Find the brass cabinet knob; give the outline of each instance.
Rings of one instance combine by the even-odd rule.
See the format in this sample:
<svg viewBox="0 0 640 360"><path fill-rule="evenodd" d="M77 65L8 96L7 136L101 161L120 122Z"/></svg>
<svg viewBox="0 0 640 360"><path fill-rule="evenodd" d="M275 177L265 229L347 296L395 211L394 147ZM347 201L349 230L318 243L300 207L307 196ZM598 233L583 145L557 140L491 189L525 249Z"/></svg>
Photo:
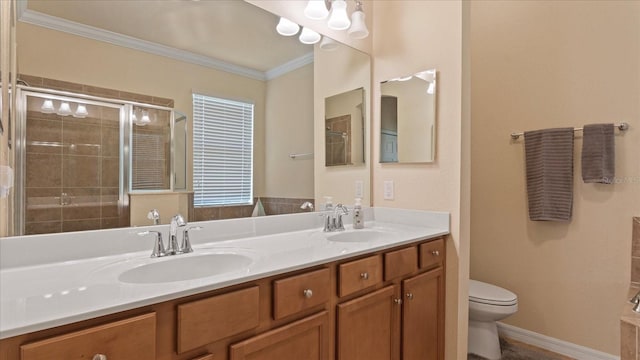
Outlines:
<svg viewBox="0 0 640 360"><path fill-rule="evenodd" d="M397 299L394 299L394 303L398 305L401 305L403 302L403 300L399 298L395 298Z"/></svg>
<svg viewBox="0 0 640 360"><path fill-rule="evenodd" d="M364 280L370 279L369 278L369 274L366 272L364 272L360 274L360 278Z"/></svg>
<svg viewBox="0 0 640 360"><path fill-rule="evenodd" d="M432 254L435 256L439 256L440 254L441 253L437 250L433 250L435 251L432 251Z"/></svg>
<svg viewBox="0 0 640 360"><path fill-rule="evenodd" d="M92 359L93 360L107 360L107 356L103 354L95 354Z"/></svg>
<svg viewBox="0 0 640 360"><path fill-rule="evenodd" d="M414 296L413 294L409 292L409 293L406 294L407 299L412 300L413 300Z"/></svg>
<svg viewBox="0 0 640 360"><path fill-rule="evenodd" d="M311 289L305 289L304 291L303 289L303 294L305 298L311 298L313 295L313 293Z"/></svg>

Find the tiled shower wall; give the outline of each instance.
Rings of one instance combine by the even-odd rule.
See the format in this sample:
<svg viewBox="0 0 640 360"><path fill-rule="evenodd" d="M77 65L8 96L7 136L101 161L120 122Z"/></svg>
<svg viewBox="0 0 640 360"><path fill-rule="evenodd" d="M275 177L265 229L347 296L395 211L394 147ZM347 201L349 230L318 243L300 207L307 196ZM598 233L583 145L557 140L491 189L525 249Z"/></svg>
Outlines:
<svg viewBox="0 0 640 360"><path fill-rule="evenodd" d="M210 207L197 207L193 208L194 221L203 221L219 219L226 219L246 217L251 217L257 198L254 201L254 205L238 206ZM261 201L266 215L277 215L295 213L308 212L299 207L306 201L314 203L314 199L294 198L261 197L260 200Z"/></svg>
<svg viewBox="0 0 640 360"><path fill-rule="evenodd" d="M632 311L632 304L628 303L624 305L623 312L621 319L621 360L640 360L640 314ZM632 245L632 263L631 284L628 296L630 298L640 291L640 216L633 218Z"/></svg>

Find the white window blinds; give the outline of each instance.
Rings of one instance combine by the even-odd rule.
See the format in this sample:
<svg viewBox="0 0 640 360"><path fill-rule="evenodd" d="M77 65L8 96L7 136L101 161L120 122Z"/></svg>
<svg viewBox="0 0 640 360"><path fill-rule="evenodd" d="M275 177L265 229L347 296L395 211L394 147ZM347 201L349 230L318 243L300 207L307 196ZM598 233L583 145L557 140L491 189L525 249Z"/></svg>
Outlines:
<svg viewBox="0 0 640 360"><path fill-rule="evenodd" d="M159 128L151 130L139 130L135 129L132 138L132 190L149 190L170 189L168 153L169 155L168 143L170 140L169 129L164 129Z"/></svg>
<svg viewBox="0 0 640 360"><path fill-rule="evenodd" d="M193 172L194 206L214 206L252 204L253 200L253 118L254 104L211 97L193 93Z"/></svg>

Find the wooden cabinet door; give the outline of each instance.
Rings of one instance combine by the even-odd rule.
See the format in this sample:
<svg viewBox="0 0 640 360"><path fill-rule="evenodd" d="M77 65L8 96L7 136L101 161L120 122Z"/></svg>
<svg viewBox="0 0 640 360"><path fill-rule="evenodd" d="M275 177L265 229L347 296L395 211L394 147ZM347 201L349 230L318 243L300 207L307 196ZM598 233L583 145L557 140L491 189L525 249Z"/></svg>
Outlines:
<svg viewBox="0 0 640 360"><path fill-rule="evenodd" d="M404 297L402 342L403 360L444 360L444 279L442 267L413 277L402 282Z"/></svg>
<svg viewBox="0 0 640 360"><path fill-rule="evenodd" d="M230 346L230 360L281 360L285 359L316 360L329 360L329 339L330 333L328 312L324 311L317 314L256 336Z"/></svg>
<svg viewBox="0 0 640 360"><path fill-rule="evenodd" d="M352 300L338 305L337 323L337 360L395 360L399 359L400 302L398 298L398 285L389 286Z"/></svg>

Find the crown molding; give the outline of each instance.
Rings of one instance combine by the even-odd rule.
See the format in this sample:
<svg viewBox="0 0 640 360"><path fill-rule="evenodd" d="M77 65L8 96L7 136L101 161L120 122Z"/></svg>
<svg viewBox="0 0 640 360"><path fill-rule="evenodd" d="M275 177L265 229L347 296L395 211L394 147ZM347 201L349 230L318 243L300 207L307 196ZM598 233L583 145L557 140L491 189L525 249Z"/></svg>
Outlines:
<svg viewBox="0 0 640 360"><path fill-rule="evenodd" d="M34 11L27 8L27 0L17 1L18 20L22 22L87 38L108 43L165 57L184 62L198 65L262 81L269 80L313 62L313 53L307 54L265 72L229 63L221 60L179 49L121 34Z"/></svg>
<svg viewBox="0 0 640 360"><path fill-rule="evenodd" d="M308 53L269 70L265 72L265 76L266 80L270 80L278 77L292 71L314 62L314 55L313 51Z"/></svg>

